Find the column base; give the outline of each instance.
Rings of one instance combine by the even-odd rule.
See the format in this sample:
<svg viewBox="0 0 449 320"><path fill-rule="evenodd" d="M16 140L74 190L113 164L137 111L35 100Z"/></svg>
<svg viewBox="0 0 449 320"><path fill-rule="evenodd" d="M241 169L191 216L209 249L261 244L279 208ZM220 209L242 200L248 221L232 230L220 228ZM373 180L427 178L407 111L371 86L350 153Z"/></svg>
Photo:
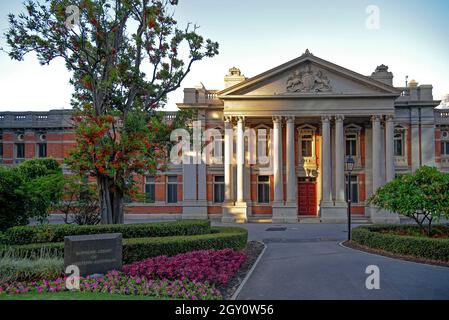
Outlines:
<svg viewBox="0 0 449 320"><path fill-rule="evenodd" d="M183 201L183 206L182 219L185 220L197 220L202 219L206 220L208 219L208 215L207 202L205 201Z"/></svg>
<svg viewBox="0 0 449 320"><path fill-rule="evenodd" d="M286 203L285 205L283 204L273 204L272 207L273 214L272 215L272 222L275 223L298 223L298 209L296 204L294 203Z"/></svg>
<svg viewBox="0 0 449 320"><path fill-rule="evenodd" d="M327 203L323 203L321 206L321 221L324 223L346 223L347 221L347 207L346 203L336 203L335 205Z"/></svg>
<svg viewBox="0 0 449 320"><path fill-rule="evenodd" d="M249 208L247 203L245 202L236 202L235 204L233 203L224 203L222 207L223 211L222 220L223 223L246 223L248 220L248 214Z"/></svg>
<svg viewBox="0 0 449 320"><path fill-rule="evenodd" d="M379 224L398 224L400 223L400 219L398 214L383 210L376 207L370 207L370 218L372 223Z"/></svg>

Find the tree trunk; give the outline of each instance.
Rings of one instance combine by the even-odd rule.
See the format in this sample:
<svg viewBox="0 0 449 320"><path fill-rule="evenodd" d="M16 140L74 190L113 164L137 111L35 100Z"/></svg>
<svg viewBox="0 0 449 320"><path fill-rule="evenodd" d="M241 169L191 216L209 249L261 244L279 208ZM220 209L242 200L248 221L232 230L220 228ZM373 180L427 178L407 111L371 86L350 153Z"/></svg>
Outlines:
<svg viewBox="0 0 449 320"><path fill-rule="evenodd" d="M111 195L113 198L112 202L113 216L113 223L116 224L123 224L124 222L124 210L123 199L124 197L123 192L119 191L114 191Z"/></svg>
<svg viewBox="0 0 449 320"><path fill-rule="evenodd" d="M101 224L124 224L124 196L123 192L119 190L117 191L114 187L113 181L109 178L105 176L101 176L97 178L99 190L100 204L101 220Z"/></svg>

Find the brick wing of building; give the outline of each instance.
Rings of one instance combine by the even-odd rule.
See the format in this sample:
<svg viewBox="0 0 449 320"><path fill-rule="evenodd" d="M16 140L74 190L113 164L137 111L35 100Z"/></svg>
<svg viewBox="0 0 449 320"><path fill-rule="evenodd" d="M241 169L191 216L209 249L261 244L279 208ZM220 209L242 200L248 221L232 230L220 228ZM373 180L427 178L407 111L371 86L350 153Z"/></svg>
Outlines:
<svg viewBox="0 0 449 320"><path fill-rule="evenodd" d="M378 66L371 76L365 76L319 58L307 51L302 56L249 79L245 78L237 68L232 68L225 78L225 87L221 90L208 90L204 87L184 89L184 102L177 104L179 108L196 108L203 129L215 128L224 134L222 140L225 164L190 164L172 165L169 170L156 177L148 176L139 178L147 200L142 203L131 202L127 204L127 213L152 214L156 218L214 218L225 222L270 221L278 223L304 221L340 222L346 220L346 188L351 188L353 212L359 219L377 222L398 222L398 215L380 211L367 205L367 200L376 190L399 174L413 171L423 165L435 166L443 171L449 171L449 110L435 108L441 103L433 99L432 85L419 85L413 80L405 87L393 87L393 75L385 65ZM50 156L61 161L75 142L70 122L70 111L52 110L48 112L0 112L0 159L4 165L13 165L28 158ZM268 169L265 164L235 161L251 157L245 137L246 129L273 130L280 133L269 136L267 152L271 160ZM344 163L349 155L356 161L351 181L345 176ZM225 129L233 129L234 135L225 135ZM173 113L167 113L167 118L173 117Z"/></svg>

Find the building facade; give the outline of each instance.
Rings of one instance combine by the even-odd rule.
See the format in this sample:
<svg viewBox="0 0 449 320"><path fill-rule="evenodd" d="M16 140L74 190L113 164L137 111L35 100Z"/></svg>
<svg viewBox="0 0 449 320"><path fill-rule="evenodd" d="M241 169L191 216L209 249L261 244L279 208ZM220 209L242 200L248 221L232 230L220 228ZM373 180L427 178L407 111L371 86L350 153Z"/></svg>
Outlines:
<svg viewBox="0 0 449 320"><path fill-rule="evenodd" d="M184 89L184 101L178 104L179 108L196 108L202 131L210 129L220 132L220 138L205 143L217 143L222 146L217 156L222 162L171 165L167 171L156 177L139 177L141 189L147 195L145 203L129 202L126 212L152 214L157 218L167 217L182 218L211 218L229 222L263 221L284 222L341 222L346 220L346 196L348 188L352 190L353 215L363 220L392 223L399 221L399 217L368 205L367 200L376 190L399 174L413 171L423 165L434 166L449 173L449 111L436 108L440 102L433 99L432 85L418 85L414 80L401 88L393 87L393 74L382 64L369 76L362 75L317 57L307 51L298 58L249 79L243 76L238 68L232 68L225 78L225 87L221 90L209 90L203 87ZM46 113L0 113L0 127L3 163L9 165L34 156L52 156L60 160L75 142L67 111L54 111ZM258 135L261 131L270 132L264 144L257 143L254 148L249 147L248 131ZM345 159L350 156L355 160L355 167L350 182L344 170ZM255 154L266 154L269 161L251 160ZM167 113L168 120L174 114Z"/></svg>

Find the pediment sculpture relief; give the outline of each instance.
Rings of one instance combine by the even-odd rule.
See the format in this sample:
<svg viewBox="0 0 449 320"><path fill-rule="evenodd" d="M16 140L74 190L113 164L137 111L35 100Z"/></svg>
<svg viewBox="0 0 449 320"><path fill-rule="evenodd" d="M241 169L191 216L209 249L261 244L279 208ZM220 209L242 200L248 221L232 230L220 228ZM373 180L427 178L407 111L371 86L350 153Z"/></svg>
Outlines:
<svg viewBox="0 0 449 320"><path fill-rule="evenodd" d="M304 68L299 70L294 71L293 74L288 77L287 82L287 92L294 93L292 92L309 93L328 92L333 91L329 80L323 71L319 70L313 70L310 64Z"/></svg>

